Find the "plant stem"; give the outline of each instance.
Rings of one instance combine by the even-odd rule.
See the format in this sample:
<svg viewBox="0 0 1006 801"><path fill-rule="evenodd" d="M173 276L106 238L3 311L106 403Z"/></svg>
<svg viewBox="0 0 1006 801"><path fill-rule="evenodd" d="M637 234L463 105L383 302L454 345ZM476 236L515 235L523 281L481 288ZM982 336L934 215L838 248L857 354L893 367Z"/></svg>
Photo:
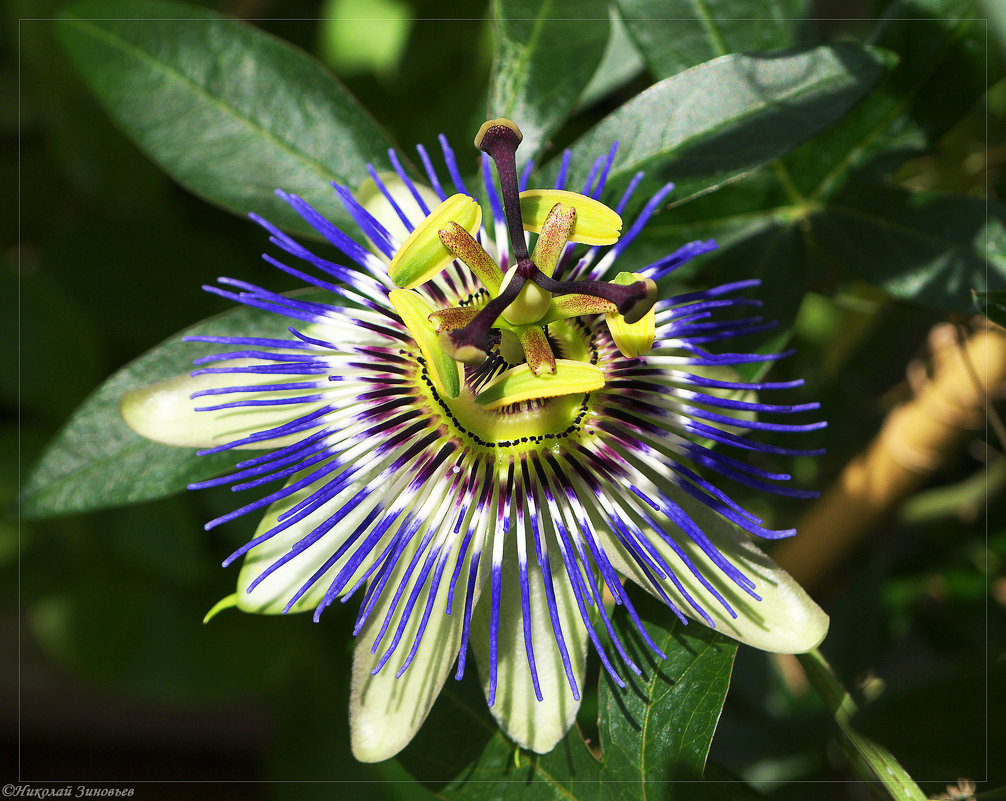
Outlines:
<svg viewBox="0 0 1006 801"><path fill-rule="evenodd" d="M851 720L857 708L856 703L841 684L831 668L818 649L796 656L807 673L809 681L837 723L842 735L843 745L853 764L864 779L870 781L879 781L892 799L919 801L926 801L927 797L907 772L887 749L858 733L851 725Z"/></svg>

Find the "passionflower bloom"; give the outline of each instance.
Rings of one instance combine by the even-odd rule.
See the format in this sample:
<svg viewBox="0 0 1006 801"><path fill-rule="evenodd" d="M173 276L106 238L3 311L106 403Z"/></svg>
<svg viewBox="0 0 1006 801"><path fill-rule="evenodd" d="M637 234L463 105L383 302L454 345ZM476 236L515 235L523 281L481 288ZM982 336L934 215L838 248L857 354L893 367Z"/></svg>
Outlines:
<svg viewBox="0 0 1006 801"><path fill-rule="evenodd" d="M604 594L624 611L658 657L621 581L629 578L662 600L683 623L690 618L755 647L778 652L805 652L823 639L828 619L793 580L752 544L752 537L774 539L794 532L768 530L705 475L784 495L806 495L784 485L789 477L744 464L743 452L794 455L811 452L758 442L757 432L803 432L821 424L777 422L781 415L815 409L817 404L779 405L763 397L801 382L741 382L733 366L781 356L706 350L765 327L759 318L733 312L758 303L739 294L758 284L750 279L656 301L656 281L715 244L695 241L631 274L614 267L673 187L661 187L623 233L621 215L643 176L637 174L612 209L599 202L617 149L598 157L580 193L566 191L567 152L551 190L525 190L530 169L518 179L515 156L521 133L511 121L493 120L482 126L475 143L483 152L481 190L492 214L492 236L444 138L442 157L456 193L449 196L426 150L417 147L430 188L411 179L392 150L392 172L378 173L355 195L340 184L334 190L368 242L355 241L297 196L278 193L341 254L317 255L253 214L294 267L266 254L265 260L313 288L320 299L284 295L226 277L208 291L292 319L289 338L193 336L223 351L197 360L192 374L132 393L121 404L126 423L153 440L214 451L263 448L226 475L191 487L229 486L252 497L238 509L206 524L207 530L247 513L263 515L255 536L223 563L242 562L237 591L216 606L268 614L313 611L315 621L330 604L361 593L350 700L352 747L357 759L376 762L394 755L414 737L451 670L460 679L473 653L489 707L505 733L524 748L547 753L572 725L581 699L589 641L614 683L623 686L625 671L639 672L612 625Z"/></svg>

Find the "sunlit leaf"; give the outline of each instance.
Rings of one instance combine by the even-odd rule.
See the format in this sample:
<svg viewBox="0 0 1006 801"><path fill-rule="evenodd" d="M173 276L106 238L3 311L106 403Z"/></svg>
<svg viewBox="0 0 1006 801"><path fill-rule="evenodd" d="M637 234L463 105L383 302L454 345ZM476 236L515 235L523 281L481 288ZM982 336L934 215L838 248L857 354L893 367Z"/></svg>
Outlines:
<svg viewBox="0 0 1006 801"><path fill-rule="evenodd" d="M604 54L593 76L583 91L577 105L577 111L589 107L643 74L645 70L645 64L624 23L619 16L613 5L609 10L612 28Z"/></svg>
<svg viewBox="0 0 1006 801"><path fill-rule="evenodd" d="M386 164L389 142L376 124L348 92L306 54L242 22L192 6L154 0L84 0L66 8L56 30L62 44L86 82L118 125L146 154L183 185L206 200L242 215L255 211L288 228L318 236L288 205L272 194L277 187L300 195L333 220L349 220L328 184L334 180L354 187L366 177L365 163Z"/></svg>
<svg viewBox="0 0 1006 801"><path fill-rule="evenodd" d="M837 120L866 93L881 73L886 59L881 53L851 45L818 48L785 57L724 56L663 80L617 109L574 143L569 185L577 190L586 177L594 158L618 141L620 150L609 175L610 186L623 186L639 170L647 171L646 186L669 180L676 184L676 200L740 176L744 171L776 158Z"/></svg>
<svg viewBox="0 0 1006 801"><path fill-rule="evenodd" d="M492 4L496 39L496 48L486 118L506 117L517 122L525 138L517 158L524 160L530 159L571 111L590 80L604 53L609 33L608 9L605 0L497 0Z"/></svg>
<svg viewBox="0 0 1006 801"><path fill-rule="evenodd" d="M799 30L808 14L808 2L804 0L616 0L626 24L653 74L660 78L670 76L716 57L730 53L764 51L790 47L797 43Z"/></svg>

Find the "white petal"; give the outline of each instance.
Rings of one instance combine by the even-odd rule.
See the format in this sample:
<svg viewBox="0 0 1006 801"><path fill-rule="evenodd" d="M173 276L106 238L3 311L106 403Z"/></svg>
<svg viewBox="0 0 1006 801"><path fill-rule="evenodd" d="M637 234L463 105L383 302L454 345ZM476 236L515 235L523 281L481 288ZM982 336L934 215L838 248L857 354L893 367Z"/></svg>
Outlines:
<svg viewBox="0 0 1006 801"><path fill-rule="evenodd" d="M540 753L548 753L573 725L580 704L571 691L550 619L542 572L536 563L532 545L528 565L532 644L542 700L538 702L534 689L524 641L520 587L516 550L511 539L504 555L501 590L496 697L491 711L504 733L523 748ZM588 638L566 572L556 550L550 559L559 620L576 682L582 698ZM489 681L489 637L490 602L487 585L473 620L471 639L484 691L488 699ZM517 532L511 531L508 537L513 538Z"/></svg>
<svg viewBox="0 0 1006 801"><path fill-rule="evenodd" d="M682 560L657 532L642 529L688 592L714 621L716 630L756 648L776 653L803 653L819 645L827 633L829 618L789 574L782 570L741 531L696 500L678 491L673 491L673 497L729 562L755 583L754 591L762 600L755 600L730 580L692 540L661 515L647 507L646 511L660 523L698 569L733 608L737 615L734 619L696 578ZM618 572L633 579L654 595L658 595L637 565L610 533L604 532L602 541L606 552ZM663 579L660 585L677 607L693 618L702 619L670 580Z"/></svg>
<svg viewBox="0 0 1006 801"><path fill-rule="evenodd" d="M256 533L256 538L275 526L286 511L333 482L349 465L357 470L348 486L311 513L246 552L237 583L238 606L244 611L265 614L280 614L308 580L320 570L375 508L378 512L351 544L298 601L291 611L300 612L317 607L332 583L372 531L384 521L390 524L342 586L340 596L352 590L357 578L361 578L403 521L403 508L414 501L407 488L414 475L407 467L389 475L385 474L401 452L393 450L375 458L370 453L373 449L372 441L365 439L338 454L343 466L308 486L270 506ZM365 422L330 433L325 442L327 448L341 449L360 429L370 425ZM267 576L249 593L248 588L280 558L295 550L297 554ZM330 525L316 541L304 546L297 543L321 525ZM301 481L323 466L318 463L291 478L290 483Z"/></svg>
<svg viewBox="0 0 1006 801"><path fill-rule="evenodd" d="M310 514L251 549L246 555L238 579L238 607L244 611L265 614L278 614L311 577L324 565L377 505L388 508L413 476L406 469L385 486L377 486L371 477L395 455L389 454L365 471L342 492ZM289 610L299 612L316 608L328 590L331 583L351 558L355 550L351 545ZM271 505L256 530L256 538L277 524L279 516L309 496L321 486L319 482ZM291 552L296 544L319 526L334 517L337 523L316 541L267 576L249 592L250 585L277 560ZM354 571L338 595L343 595L353 587L357 577L363 575L402 522L398 519ZM369 496L347 514L345 504L367 488L373 490ZM380 521L379 515L355 542L358 546ZM351 452L341 457L348 462L355 461ZM291 483L301 478L305 473L291 478Z"/></svg>
<svg viewBox="0 0 1006 801"><path fill-rule="evenodd" d="M367 178L354 194L358 202L386 228L395 240L400 244L406 240L410 232L403 223L391 204L377 186L373 179ZM411 192L402 180L393 172L381 172L378 176L392 197L405 214L414 227L428 215L421 209ZM419 183L414 184L429 209L436 209L442 202L431 189ZM372 247L376 253L381 253L377 248Z"/></svg>
<svg viewBox="0 0 1006 801"><path fill-rule="evenodd" d="M228 373L210 373L193 377L185 374L138 389L127 392L120 402L120 414L128 426L139 435L156 442L183 447L207 448L221 445L250 434L270 429L316 409L322 402L288 405L229 408L216 411L195 411L200 407L215 405L234 400L243 400L259 397L281 397L279 392L256 393L238 393L190 398L193 393L205 389L278 383L284 377ZM256 443L255 448L282 447L297 441L302 433ZM237 367L264 363L253 359L213 362L214 367ZM287 380L305 381L310 377L296 376ZM311 390L290 392L304 395Z"/></svg>
<svg viewBox="0 0 1006 801"><path fill-rule="evenodd" d="M391 657L376 676L371 675L400 621L417 575L412 576L375 655L370 653L395 593L395 589L405 574L411 554L407 551L400 560L383 592L371 612L355 646L351 686L350 711L351 746L354 757L362 762L378 762L392 757L409 743L426 718L458 655L462 634L464 604L471 551L467 554L454 593L451 615L445 614L448 585L455 562L456 547L448 560L427 625L413 660L400 678L395 678L411 650L430 588L430 578L420 593L401 639ZM485 571L480 564L475 589L476 597Z"/></svg>

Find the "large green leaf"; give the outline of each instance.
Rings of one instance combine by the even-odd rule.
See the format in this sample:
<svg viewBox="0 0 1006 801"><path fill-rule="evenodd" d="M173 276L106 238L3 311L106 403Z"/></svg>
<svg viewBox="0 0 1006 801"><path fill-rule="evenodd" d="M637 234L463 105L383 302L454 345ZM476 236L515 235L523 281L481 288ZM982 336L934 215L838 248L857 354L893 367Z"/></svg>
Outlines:
<svg viewBox="0 0 1006 801"><path fill-rule="evenodd" d="M719 56L731 53L772 50L790 47L797 42L798 30L808 11L808 0L616 0L617 5L650 70L659 78L667 77Z"/></svg>
<svg viewBox="0 0 1006 801"><path fill-rule="evenodd" d="M119 413L119 401L125 393L189 371L194 358L223 349L219 346L181 341L187 335L284 337L291 322L285 317L246 307L239 307L180 332L119 370L81 404L69 421L48 446L25 483L21 496L21 514L29 519L85 511L163 497L183 490L187 483L219 474L233 465L239 458L227 452L199 457L194 449L161 445L142 438L126 426Z"/></svg>
<svg viewBox="0 0 1006 801"><path fill-rule="evenodd" d="M836 259L851 273L881 287L894 296L928 306L965 312L972 305L972 292L1006 286L1006 209L1003 205L970 197L933 194L872 186L851 187L828 204L826 212L813 220L813 231L829 259Z"/></svg>
<svg viewBox="0 0 1006 801"><path fill-rule="evenodd" d="M519 158L525 161L533 156L574 107L591 78L605 51L610 26L606 0L497 0L492 5L495 24L496 46L488 104L488 117L506 117L516 121L524 136Z"/></svg>
<svg viewBox="0 0 1006 801"><path fill-rule="evenodd" d="M999 207L991 204L988 224L983 200L926 194L913 196L884 184L885 175L905 157L923 149L967 112L983 89L984 45L980 23L967 17L972 5L954 0L911 0L896 5L906 17L898 20L893 10L879 28L875 41L897 50L900 61L873 92L841 121L781 159L716 192L676 205L656 217L643 233L640 244L655 249L680 237L715 238L723 249L745 254L752 264L764 263L760 246L776 238L770 231L798 226L812 244L775 265L764 277L799 278L800 285L818 276L835 279L837 264L849 275L867 279L902 299L948 310L965 311L970 303L970 290L1002 285L1002 226ZM725 254L707 257L705 265L714 272L718 263L733 263Z"/></svg>
<svg viewBox="0 0 1006 801"><path fill-rule="evenodd" d="M647 795L646 783L701 778L728 688L737 643L699 625L682 626L676 623L667 627L645 623L648 634L669 657L663 661L657 660L623 617L620 633L635 662L644 667L644 677L636 677L626 671L626 688L620 689L604 678L599 703L599 731L604 763L603 777L632 783L622 787L622 796L644 799Z"/></svg>
<svg viewBox="0 0 1006 801"><path fill-rule="evenodd" d="M746 170L776 158L837 120L864 94L883 71L885 55L850 44L816 49L781 57L724 56L657 83L609 115L574 144L569 184L576 187L584 181L594 157L607 151L613 142L620 142L619 153L609 176L610 187L624 186L639 169L647 171L647 186L670 180L678 184L675 197L684 198L740 176Z"/></svg>
<svg viewBox="0 0 1006 801"><path fill-rule="evenodd" d="M632 245L620 258L623 269L636 270L667 254L687 241L713 239L721 251L768 228L795 221L804 213L784 190L770 165L753 171L742 179L682 203L674 202L651 219ZM690 274L692 262L672 273L675 282ZM717 256L711 255L702 260L702 265Z"/></svg>
<svg viewBox="0 0 1006 801"><path fill-rule="evenodd" d="M728 686L737 644L700 625L681 626L659 603L646 599L637 605L649 635L668 657L662 661L652 653L624 614L615 617L616 631L644 675L638 677L623 671L627 687L620 689L602 677L598 696L601 760L595 758L575 728L550 754L542 756L520 751L500 733L485 708L485 702L475 681L447 689L415 741L398 757L408 770L443 799L474 801L488 797L503 799L580 799L587 801L611 797L640 800L656 793L663 798L714 798L734 796L715 784L673 784L673 780L700 779ZM662 619L663 625L648 621Z"/></svg>
<svg viewBox="0 0 1006 801"><path fill-rule="evenodd" d="M366 177L366 162L385 163L388 143L382 131L341 85L304 53L241 22L196 7L154 0L85 0L67 8L57 26L60 41L89 86L119 126L148 155L185 187L211 202L242 215L255 211L286 227L318 236L287 204L272 194L277 187L300 195L333 220L348 221L328 182L337 181L354 187Z"/></svg>
<svg viewBox="0 0 1006 801"><path fill-rule="evenodd" d="M907 157L918 153L956 123L973 106L986 90L986 25L976 17L972 0L904 0L894 4L873 37L873 43L898 53L899 65L887 74L872 93L837 126L798 149L782 160L797 190L814 201L836 192L850 173L874 161L873 172L889 172Z"/></svg>
<svg viewBox="0 0 1006 801"><path fill-rule="evenodd" d="M604 54L591 79L583 91L575 110L581 110L589 107L642 74L645 69L645 63L623 22L614 7L610 7L611 31Z"/></svg>

